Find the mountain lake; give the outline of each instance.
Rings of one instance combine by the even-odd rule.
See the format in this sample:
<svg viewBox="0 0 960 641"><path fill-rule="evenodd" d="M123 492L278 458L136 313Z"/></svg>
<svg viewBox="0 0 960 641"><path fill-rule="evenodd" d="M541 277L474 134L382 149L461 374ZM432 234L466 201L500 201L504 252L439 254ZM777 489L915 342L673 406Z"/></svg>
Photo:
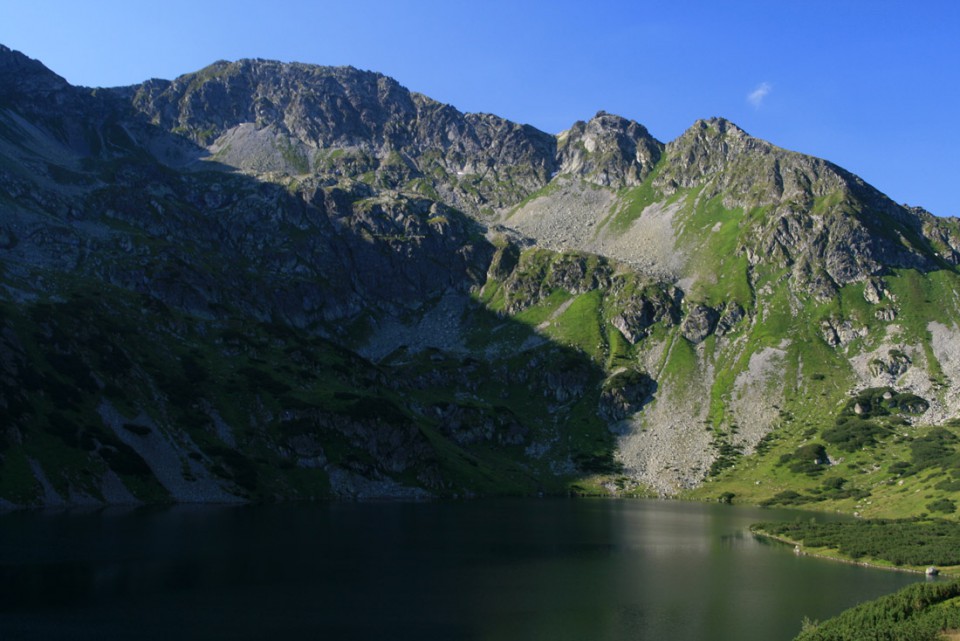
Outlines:
<svg viewBox="0 0 960 641"><path fill-rule="evenodd" d="M787 641L799 632L803 617L823 620L857 603L892 592L923 577L796 556L790 547L757 539L746 528L760 520L832 517L784 510L652 500L560 499L516 499L451 502L354 502L240 506L185 506L87 511L13 512L0 515L0 638L7 640L211 639L464 640L718 641L729 640Z"/></svg>

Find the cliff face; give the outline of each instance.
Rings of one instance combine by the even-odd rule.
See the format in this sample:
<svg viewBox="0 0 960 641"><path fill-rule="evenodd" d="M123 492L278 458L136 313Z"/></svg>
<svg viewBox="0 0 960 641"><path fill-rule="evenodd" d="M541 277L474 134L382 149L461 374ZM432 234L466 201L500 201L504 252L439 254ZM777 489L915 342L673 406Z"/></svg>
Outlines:
<svg viewBox="0 0 960 641"><path fill-rule="evenodd" d="M335 68L254 60L233 63L221 62L173 81L152 81L136 88L131 105L161 128L187 137L210 150L219 161L255 173L276 172L291 175L313 175L328 183L371 172L375 186L439 191L450 204L471 213L498 208L544 185L555 168L555 138L528 126L522 126L488 114L466 114L410 91L384 76L347 67Z"/></svg>
<svg viewBox="0 0 960 641"><path fill-rule="evenodd" d="M960 336L957 331L958 222L898 205L853 175L825 161L782 150L721 119L699 121L676 140L663 145L637 123L603 112L555 137L487 114L463 114L372 72L255 60L220 62L180 78L115 89L74 88L38 62L0 47L0 413L0 499L16 505L391 495L408 496L582 490L624 493L737 490L758 501L786 487L804 489L812 477L783 463L808 440L824 441L832 461L844 442L835 435L851 395L874 388L915 396L904 422L947 426L960 405ZM850 457L863 464L907 445L879 437ZM896 429L888 418L867 417L855 429Z"/></svg>

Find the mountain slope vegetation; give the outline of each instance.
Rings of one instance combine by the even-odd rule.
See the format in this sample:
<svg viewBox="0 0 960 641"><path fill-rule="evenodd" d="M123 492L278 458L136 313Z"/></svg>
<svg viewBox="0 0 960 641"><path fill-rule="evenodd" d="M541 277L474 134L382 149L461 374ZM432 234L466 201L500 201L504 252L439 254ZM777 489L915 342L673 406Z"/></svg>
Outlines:
<svg viewBox="0 0 960 641"><path fill-rule="evenodd" d="M955 461L960 403L959 229L957 221L901 205L834 164L774 147L722 119L700 120L675 141L663 144L637 123L603 112L555 136L487 114L463 114L372 72L258 60L218 63L179 78L114 89L75 88L24 54L0 47L0 501L17 506L178 501L233 501L356 496L454 496L575 492L698 497L836 508L876 515L915 515L957 500Z"/></svg>

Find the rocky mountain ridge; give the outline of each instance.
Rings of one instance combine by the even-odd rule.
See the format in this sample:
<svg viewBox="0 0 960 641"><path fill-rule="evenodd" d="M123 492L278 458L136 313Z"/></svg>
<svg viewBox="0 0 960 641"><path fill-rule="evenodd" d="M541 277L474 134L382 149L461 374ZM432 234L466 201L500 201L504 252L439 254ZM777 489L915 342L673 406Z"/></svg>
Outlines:
<svg viewBox="0 0 960 641"><path fill-rule="evenodd" d="M957 222L898 204L832 163L777 148L722 119L700 120L676 140L661 144L640 124L603 112L555 136L487 114L463 114L372 72L258 60L220 62L180 78L115 89L78 89L23 55L2 47L0 54L0 257L2 268L0 498L18 504L394 495L412 496L547 491L716 495L730 487L749 500L768 500L778 489L809 487L814 477L778 462L812 439L825 439L831 460L845 441L833 441L850 397L872 387L923 399L903 403L909 424L947 426L960 409L957 273L960 239ZM875 437L856 457L866 471L877 447L906 452L907 442ZM857 430L887 429L886 420L860 414ZM816 468L839 478L839 466Z"/></svg>

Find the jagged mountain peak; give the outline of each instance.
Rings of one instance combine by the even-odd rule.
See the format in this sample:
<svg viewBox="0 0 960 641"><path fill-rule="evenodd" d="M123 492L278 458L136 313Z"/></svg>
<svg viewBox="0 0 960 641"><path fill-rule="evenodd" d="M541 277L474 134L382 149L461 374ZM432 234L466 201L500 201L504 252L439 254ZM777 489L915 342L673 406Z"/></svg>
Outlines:
<svg viewBox="0 0 960 641"><path fill-rule="evenodd" d="M752 136L731 121L720 117L715 117L708 119L699 119L678 137L666 145L667 150L675 154L688 155L714 155L718 161L726 161L745 152L759 151L765 153L779 149L770 143Z"/></svg>
<svg viewBox="0 0 960 641"><path fill-rule="evenodd" d="M364 70L351 66L330 66L256 58L246 58L233 61L220 60L196 72L184 75L175 80L174 84L184 84L188 88L196 89L212 81L229 82L245 79L253 89L285 93L301 90L311 92L335 91L339 90L348 94L365 93L377 94L381 98L407 98L411 92L394 79L379 72Z"/></svg>
<svg viewBox="0 0 960 641"><path fill-rule="evenodd" d="M638 185L647 177L659 161L663 150L663 144L652 136L644 126L634 121L600 110L596 115L587 122L579 121L557 136L557 156L560 173L575 175L600 185L618 187Z"/></svg>
<svg viewBox="0 0 960 641"><path fill-rule="evenodd" d="M186 132L203 144L231 128L243 123L253 123L259 128L273 126L317 147L351 142L360 143L359 137L385 136L384 126L394 115L409 117L416 111L409 92L392 79L377 73L360 71L351 67L328 67L255 59L244 59L234 62L221 61L169 82L150 82L139 87L133 104L166 129ZM357 140L342 140L351 136ZM337 134L336 129L348 130Z"/></svg>
<svg viewBox="0 0 960 641"><path fill-rule="evenodd" d="M723 117L716 116L706 119L699 119L686 131L701 131L713 129L724 135L730 134L739 137L748 136L750 135L735 123Z"/></svg>
<svg viewBox="0 0 960 641"><path fill-rule="evenodd" d="M567 130L558 134L558 139L564 140L573 135L582 135L587 132L597 135L624 135L636 140L648 140L660 146L664 145L652 136L645 126L631 119L601 110L587 121L577 121Z"/></svg>
<svg viewBox="0 0 960 641"><path fill-rule="evenodd" d="M259 175L274 173L318 176L327 184L362 175L373 187L424 193L469 213L485 215L505 210L546 185L557 174L616 190L649 182L654 193L665 199L679 192L704 202L718 197L726 209L764 209L765 215L744 232L743 245L760 256L769 251L793 262L800 251L790 243L809 245L809 262L821 259L828 238L849 240L834 243L837 256L826 270L836 284L858 280L878 271L883 263L912 266L923 263L931 252L922 244L906 243L882 229L889 220L913 230L920 227L914 216L853 175L824 160L782 149L752 135L722 116L698 120L674 141L663 144L638 122L602 110L556 136L488 114L466 114L408 89L384 74L347 67L331 67L246 58L235 62L221 61L171 81L152 81L137 87L133 105L163 129L188 136L208 149L217 160ZM561 222L555 212L538 213L548 225ZM821 231L822 218L838 221L843 233L831 222ZM861 258L846 260L853 252Z"/></svg>
<svg viewBox="0 0 960 641"><path fill-rule="evenodd" d="M151 81L136 88L133 105L153 123L170 132L185 136L208 150L217 161L256 174L314 175L335 182L346 176L367 175L378 186L441 195L446 202L473 214L513 204L546 183L555 166L555 138L544 132L488 114L466 114L406 89L399 82L382 74L345 67L331 67L248 59L230 63L218 63L168 82Z"/></svg>
<svg viewBox="0 0 960 641"><path fill-rule="evenodd" d="M66 80L49 69L41 62L31 58L20 52L0 44L0 97L10 97L21 94L30 94L47 93L70 87Z"/></svg>
<svg viewBox="0 0 960 641"><path fill-rule="evenodd" d="M710 197L723 193L727 206L765 206L787 201L799 203L806 207L811 205L810 199L822 197L858 181L851 174L822 159L783 149L767 141L752 136L733 122L719 117L698 120L678 137L665 146L665 164L658 173L655 185L667 194L703 185Z"/></svg>
<svg viewBox="0 0 960 641"><path fill-rule="evenodd" d="M611 113L604 110L598 110L594 116L587 121L587 125L592 125L603 128L618 130L635 129L641 131L640 135L652 137L643 125L631 119L629 119L618 114Z"/></svg>

